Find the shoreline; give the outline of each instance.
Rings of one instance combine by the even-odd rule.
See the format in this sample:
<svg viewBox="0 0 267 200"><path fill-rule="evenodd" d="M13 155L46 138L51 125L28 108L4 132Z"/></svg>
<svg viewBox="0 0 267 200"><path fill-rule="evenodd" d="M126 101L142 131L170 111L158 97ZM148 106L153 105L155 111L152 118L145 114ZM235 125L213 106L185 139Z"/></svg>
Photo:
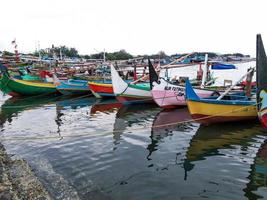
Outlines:
<svg viewBox="0 0 267 200"><path fill-rule="evenodd" d="M10 155L8 155L3 145L0 142L0 199L15 200L34 200L39 199L46 200L50 200L51 198L47 191L42 184L35 175L30 167L25 160L21 159L12 159Z"/></svg>

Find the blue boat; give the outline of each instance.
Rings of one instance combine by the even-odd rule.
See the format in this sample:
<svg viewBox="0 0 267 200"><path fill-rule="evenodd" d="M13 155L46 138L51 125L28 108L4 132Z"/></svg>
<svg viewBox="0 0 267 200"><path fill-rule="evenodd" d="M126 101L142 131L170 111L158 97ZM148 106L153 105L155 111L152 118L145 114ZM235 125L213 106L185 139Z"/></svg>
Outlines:
<svg viewBox="0 0 267 200"><path fill-rule="evenodd" d="M87 95L91 94L91 91L88 84L88 81L84 80L78 80L70 79L66 81L60 81L58 86L56 87L59 92L64 95Z"/></svg>

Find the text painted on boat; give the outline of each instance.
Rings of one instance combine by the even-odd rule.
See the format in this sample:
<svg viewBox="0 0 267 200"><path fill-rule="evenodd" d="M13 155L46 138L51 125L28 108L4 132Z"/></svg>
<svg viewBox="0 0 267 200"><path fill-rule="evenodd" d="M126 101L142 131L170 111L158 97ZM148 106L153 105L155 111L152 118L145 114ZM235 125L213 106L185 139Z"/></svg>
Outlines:
<svg viewBox="0 0 267 200"><path fill-rule="evenodd" d="M177 92L177 96L184 96L185 89L181 87L167 86L166 87L165 85L164 90L170 91L174 91Z"/></svg>

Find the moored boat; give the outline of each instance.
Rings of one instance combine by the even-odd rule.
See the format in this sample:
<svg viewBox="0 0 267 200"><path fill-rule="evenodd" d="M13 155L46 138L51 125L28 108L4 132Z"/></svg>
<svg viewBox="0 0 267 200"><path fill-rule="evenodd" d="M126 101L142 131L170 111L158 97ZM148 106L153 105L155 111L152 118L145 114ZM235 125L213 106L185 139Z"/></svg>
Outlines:
<svg viewBox="0 0 267 200"><path fill-rule="evenodd" d="M88 81L82 80L78 80L70 79L66 81L60 81L56 88L57 88L58 91L64 95L86 95L91 93L91 91L88 84Z"/></svg>
<svg viewBox="0 0 267 200"><path fill-rule="evenodd" d="M89 81L89 87L91 91L97 99L98 98L107 98L105 97L114 98L115 96L113 90L112 84L111 80L104 80L102 81Z"/></svg>
<svg viewBox="0 0 267 200"><path fill-rule="evenodd" d="M2 71L2 74L0 80L0 86L2 91L7 94L11 96L27 96L40 95L44 94L45 95L49 94L53 94L57 92L56 87L53 83L33 82L23 80L19 80L9 76L8 72L2 68L1 73Z"/></svg>
<svg viewBox="0 0 267 200"><path fill-rule="evenodd" d="M258 34L257 37L256 58L257 78L257 108L259 120L260 120L264 127L267 127L267 62L266 55L262 40L261 35Z"/></svg>
<svg viewBox="0 0 267 200"><path fill-rule="evenodd" d="M233 93L224 97L223 99L219 99L216 97L200 98L194 91L192 86L188 80L186 82L186 100L188 108L192 117L198 122L205 124L224 122L244 120L255 119L257 116L256 105L255 107L256 102L253 98L249 98L242 93Z"/></svg>
<svg viewBox="0 0 267 200"><path fill-rule="evenodd" d="M150 87L150 83L128 83L121 78L115 68L111 65L112 84L114 93L119 102L126 104L146 103L150 103L153 102Z"/></svg>
<svg viewBox="0 0 267 200"><path fill-rule="evenodd" d="M183 106L186 106L185 93L185 85L184 80L179 81L181 82L167 80L165 77L159 77L149 59L149 70L151 87L151 91L153 99L158 106L164 108L171 108ZM203 98L208 97L212 95L220 95L221 91L222 90L216 90L219 88L213 87L215 88L211 87L207 88L198 86L199 87L194 87L194 91L196 92L199 97ZM204 79L202 82L207 82L205 79L208 77L206 75ZM207 59L205 63L205 68L207 68ZM213 80L208 80L211 81Z"/></svg>

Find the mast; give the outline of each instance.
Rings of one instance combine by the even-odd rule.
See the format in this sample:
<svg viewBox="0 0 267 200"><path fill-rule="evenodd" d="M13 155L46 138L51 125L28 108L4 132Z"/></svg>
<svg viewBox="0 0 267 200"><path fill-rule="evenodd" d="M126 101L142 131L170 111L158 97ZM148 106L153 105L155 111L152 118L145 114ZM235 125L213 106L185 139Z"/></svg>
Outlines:
<svg viewBox="0 0 267 200"><path fill-rule="evenodd" d="M205 54L205 58L204 65L203 75L201 85L202 89L204 87L208 77L208 54Z"/></svg>
<svg viewBox="0 0 267 200"><path fill-rule="evenodd" d="M267 60L265 50L263 44L262 39L260 34L257 34L256 53L256 68L257 72L256 76L257 84L257 105L258 111L260 110L261 106L261 100L260 93L265 90L267 93Z"/></svg>
<svg viewBox="0 0 267 200"><path fill-rule="evenodd" d="M154 80L156 83L158 80L158 75L155 70L155 69L150 60L151 59L148 59L149 73L150 87L151 91L152 89Z"/></svg>

